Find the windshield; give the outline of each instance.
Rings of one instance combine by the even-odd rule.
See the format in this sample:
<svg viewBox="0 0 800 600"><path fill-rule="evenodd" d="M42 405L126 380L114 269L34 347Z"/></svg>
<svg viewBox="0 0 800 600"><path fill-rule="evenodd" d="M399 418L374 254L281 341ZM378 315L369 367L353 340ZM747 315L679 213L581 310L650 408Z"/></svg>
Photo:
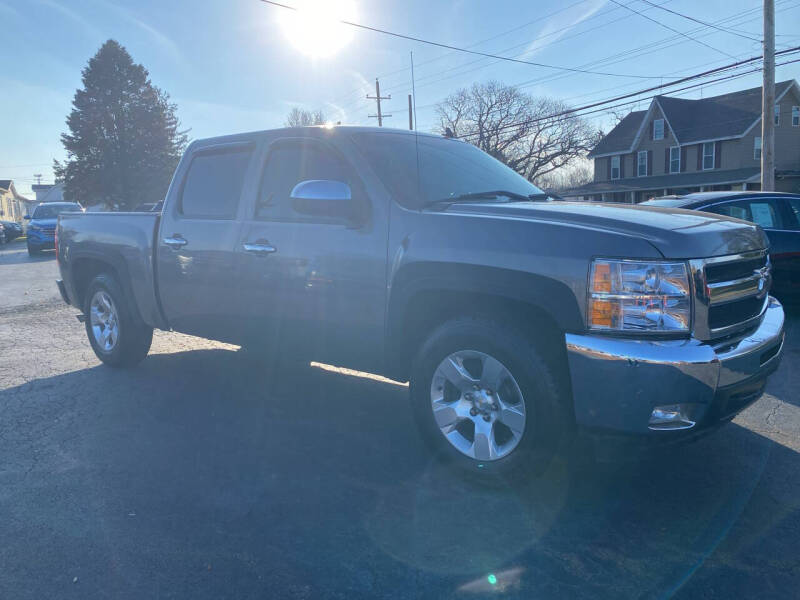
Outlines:
<svg viewBox="0 0 800 600"><path fill-rule="evenodd" d="M57 218L60 213L67 212L81 211L82 210L79 204L75 203L70 203L68 204L43 204L38 206L33 213L33 219L50 219Z"/></svg>
<svg viewBox="0 0 800 600"><path fill-rule="evenodd" d="M353 138L370 166L377 174L394 198L406 208L418 209L434 202L482 192L503 190L511 194L524 197L541 194L541 190L504 164L472 145L456 140L425 135L416 136L397 132L372 132L355 134ZM516 199L498 195L485 201L506 201ZM419 170L417 170L417 148L419 153Z"/></svg>
<svg viewBox="0 0 800 600"><path fill-rule="evenodd" d="M677 198L663 198L661 199L656 199L645 201L640 204L647 206L666 207L673 208L678 208L686 205L687 201L685 199Z"/></svg>

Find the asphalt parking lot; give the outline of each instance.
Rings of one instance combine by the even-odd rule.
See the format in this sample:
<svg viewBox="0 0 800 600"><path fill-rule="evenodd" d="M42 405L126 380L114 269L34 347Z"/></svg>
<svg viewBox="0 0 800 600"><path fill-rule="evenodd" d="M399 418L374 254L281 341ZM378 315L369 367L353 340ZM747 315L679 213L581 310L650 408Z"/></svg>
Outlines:
<svg viewBox="0 0 800 600"><path fill-rule="evenodd" d="M541 478L491 488L472 485L430 459L412 425L404 385L318 366L272 369L247 359L235 347L170 333L156 333L151 354L136 370L107 369L94 357L73 309L60 304L53 281L58 273L52 255L30 260L19 241L0 249L0 598L436 598L493 596L515 598L628 598L676 596L681 598L796 597L800 580L800 315L790 316L785 358L762 399L719 432L698 442L641 459L594 462L573 454L562 457Z"/></svg>

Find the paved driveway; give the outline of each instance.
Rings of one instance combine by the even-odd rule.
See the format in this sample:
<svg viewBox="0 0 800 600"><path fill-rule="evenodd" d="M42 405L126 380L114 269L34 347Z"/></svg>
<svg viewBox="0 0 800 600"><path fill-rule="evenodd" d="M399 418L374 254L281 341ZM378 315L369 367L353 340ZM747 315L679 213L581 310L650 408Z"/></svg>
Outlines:
<svg viewBox="0 0 800 600"><path fill-rule="evenodd" d="M248 360L233 347L176 334L156 333L152 353L137 369L122 371L102 367L91 352L74 310L57 303L53 257L29 260L21 243L0 251L0 598L432 598L497 596L515 598L794 597L800 587L800 318L791 319L786 358L763 399L711 438L645 459L596 463L579 456L563 457L543 477L490 489L469 484L429 459L411 423L404 386L319 366L273 369Z"/></svg>

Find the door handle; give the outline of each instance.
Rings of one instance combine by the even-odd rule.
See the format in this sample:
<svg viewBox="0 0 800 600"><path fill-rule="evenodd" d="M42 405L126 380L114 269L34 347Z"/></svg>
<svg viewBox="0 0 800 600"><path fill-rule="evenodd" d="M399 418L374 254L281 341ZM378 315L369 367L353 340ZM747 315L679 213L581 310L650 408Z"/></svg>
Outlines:
<svg viewBox="0 0 800 600"><path fill-rule="evenodd" d="M278 250L268 242L263 240L259 240L255 242L247 242L243 244L243 248L246 252L261 255L265 255L274 253Z"/></svg>
<svg viewBox="0 0 800 600"><path fill-rule="evenodd" d="M171 248L176 249L186 245L189 242L178 234L174 234L172 237L168 237L163 239L163 243Z"/></svg>

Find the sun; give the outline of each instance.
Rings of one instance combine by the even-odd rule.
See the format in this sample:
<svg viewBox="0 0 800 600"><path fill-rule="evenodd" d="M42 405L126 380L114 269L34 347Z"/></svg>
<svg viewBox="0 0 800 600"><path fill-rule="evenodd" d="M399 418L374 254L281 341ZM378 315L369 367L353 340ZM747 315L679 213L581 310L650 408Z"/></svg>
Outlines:
<svg viewBox="0 0 800 600"><path fill-rule="evenodd" d="M352 27L341 23L341 20L355 21L355 3L351 0L298 0L294 4L298 10L285 12L282 16L282 26L289 41L300 51L314 58L324 58L332 56L342 49L352 40L353 34Z"/></svg>

